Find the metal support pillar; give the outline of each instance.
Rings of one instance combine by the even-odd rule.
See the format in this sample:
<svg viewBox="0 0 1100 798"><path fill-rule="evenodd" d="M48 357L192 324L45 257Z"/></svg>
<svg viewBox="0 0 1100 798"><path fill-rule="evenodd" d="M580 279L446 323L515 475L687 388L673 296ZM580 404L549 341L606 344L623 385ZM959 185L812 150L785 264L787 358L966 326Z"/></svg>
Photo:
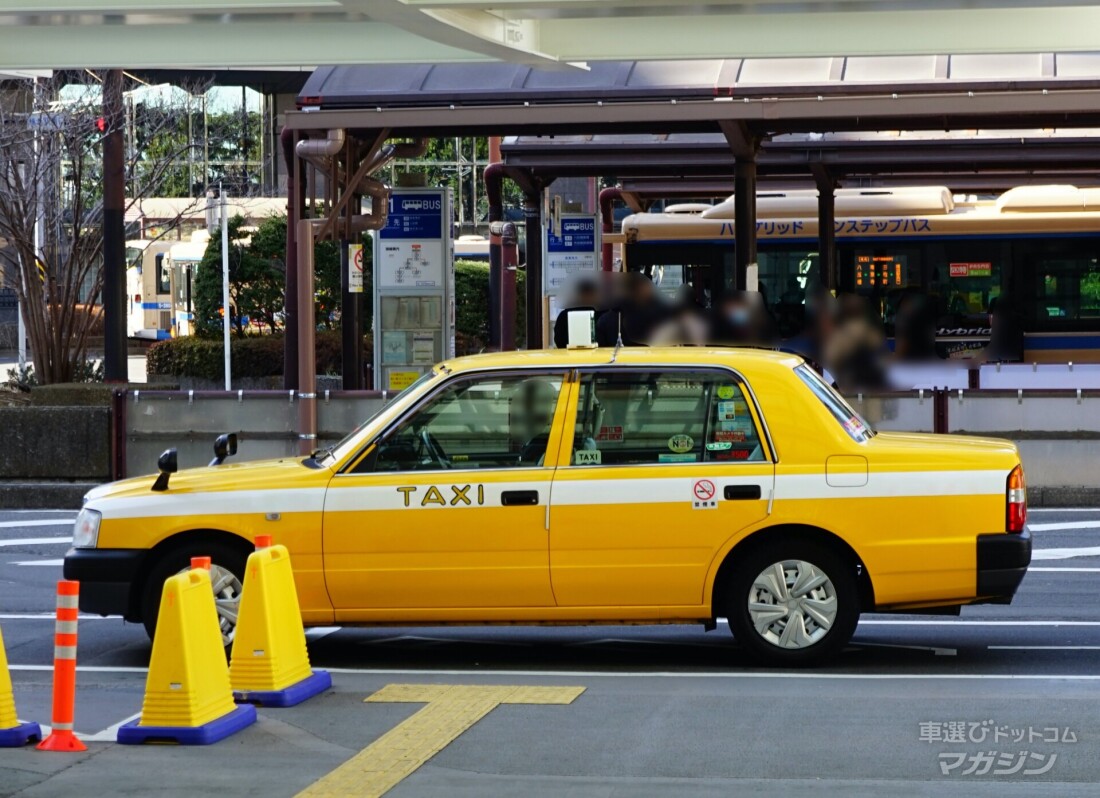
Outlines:
<svg viewBox="0 0 1100 798"><path fill-rule="evenodd" d="M104 320L104 374L106 382L126 382L128 378L126 323L126 280L124 211L125 205L125 164L123 130L124 123L122 86L123 74L121 69L107 70L103 84L103 103L106 131L103 137L103 298Z"/></svg>
<svg viewBox="0 0 1100 798"><path fill-rule="evenodd" d="M822 163L813 163L811 168L818 190L819 281L826 290L837 291L840 287L838 283L837 257L835 235L835 190L837 186L837 180Z"/></svg>
<svg viewBox="0 0 1100 798"><path fill-rule="evenodd" d="M755 157L742 159L738 157L735 162L735 274L732 283L727 276L726 289L741 290L746 289L746 275L749 267L757 264L756 209L756 199L757 173Z"/></svg>
<svg viewBox="0 0 1100 798"><path fill-rule="evenodd" d="M297 222L297 257L298 267L297 296L298 356L299 445L299 454L306 455L317 448L315 338L314 301L314 232L312 220L302 219ZM288 308L292 303L292 298L288 296Z"/></svg>
<svg viewBox="0 0 1100 798"><path fill-rule="evenodd" d="M525 288L526 310L526 348L530 350L543 348L543 309L542 292L543 272L542 231L542 191L525 191L524 196L525 235L526 245L526 284Z"/></svg>

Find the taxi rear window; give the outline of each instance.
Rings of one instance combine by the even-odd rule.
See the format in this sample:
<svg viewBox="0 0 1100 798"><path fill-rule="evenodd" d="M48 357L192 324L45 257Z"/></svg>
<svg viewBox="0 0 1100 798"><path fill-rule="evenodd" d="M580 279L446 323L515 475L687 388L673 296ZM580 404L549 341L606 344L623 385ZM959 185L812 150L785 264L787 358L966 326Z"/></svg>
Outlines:
<svg viewBox="0 0 1100 798"><path fill-rule="evenodd" d="M874 432L863 418L830 386L809 366L803 364L795 368L795 372L803 382L836 419L852 439L858 442L864 442L874 435Z"/></svg>
<svg viewBox="0 0 1100 798"><path fill-rule="evenodd" d="M606 466L715 462L762 462L766 457L746 396L737 380L729 372L678 370L638 371L617 369L613 372L581 375L571 465Z"/></svg>

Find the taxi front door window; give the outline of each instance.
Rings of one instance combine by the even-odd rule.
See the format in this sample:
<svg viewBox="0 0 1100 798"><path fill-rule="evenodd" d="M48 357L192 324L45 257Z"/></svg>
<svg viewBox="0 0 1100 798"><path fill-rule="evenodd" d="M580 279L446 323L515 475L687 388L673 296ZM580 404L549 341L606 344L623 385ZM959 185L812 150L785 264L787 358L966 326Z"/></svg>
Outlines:
<svg viewBox="0 0 1100 798"><path fill-rule="evenodd" d="M367 469L380 472L529 467L543 465L553 417L563 378L556 375L519 375L463 381L446 388L402 424L382 442Z"/></svg>

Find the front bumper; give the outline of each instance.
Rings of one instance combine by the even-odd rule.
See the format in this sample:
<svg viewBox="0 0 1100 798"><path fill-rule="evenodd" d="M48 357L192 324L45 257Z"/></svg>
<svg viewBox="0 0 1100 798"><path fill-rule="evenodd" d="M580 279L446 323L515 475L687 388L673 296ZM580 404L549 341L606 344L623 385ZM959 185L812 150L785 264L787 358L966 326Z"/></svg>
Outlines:
<svg viewBox="0 0 1100 798"><path fill-rule="evenodd" d="M79 606L80 612L102 615L121 615L128 620L135 620L137 611L133 589L149 551L142 549L70 549L65 555L63 569L64 579L80 581Z"/></svg>
<svg viewBox="0 0 1100 798"><path fill-rule="evenodd" d="M1020 534L1007 533L979 535L977 541L977 595L990 603L1010 603L1031 562L1032 538L1029 529Z"/></svg>

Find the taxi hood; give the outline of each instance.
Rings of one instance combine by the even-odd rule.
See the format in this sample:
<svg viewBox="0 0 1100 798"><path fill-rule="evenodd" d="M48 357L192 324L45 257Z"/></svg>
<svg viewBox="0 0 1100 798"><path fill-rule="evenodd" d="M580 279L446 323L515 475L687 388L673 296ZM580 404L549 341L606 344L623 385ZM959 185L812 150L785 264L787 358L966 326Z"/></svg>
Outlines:
<svg viewBox="0 0 1100 798"><path fill-rule="evenodd" d="M281 487L295 487L297 482L326 482L331 473L328 467L305 465L306 458L298 457L240 462L185 469L171 475L167 490L158 493L151 490L157 478L155 474L130 478L98 486L85 494L85 504L89 506L116 498L152 495L167 496L189 493Z"/></svg>

